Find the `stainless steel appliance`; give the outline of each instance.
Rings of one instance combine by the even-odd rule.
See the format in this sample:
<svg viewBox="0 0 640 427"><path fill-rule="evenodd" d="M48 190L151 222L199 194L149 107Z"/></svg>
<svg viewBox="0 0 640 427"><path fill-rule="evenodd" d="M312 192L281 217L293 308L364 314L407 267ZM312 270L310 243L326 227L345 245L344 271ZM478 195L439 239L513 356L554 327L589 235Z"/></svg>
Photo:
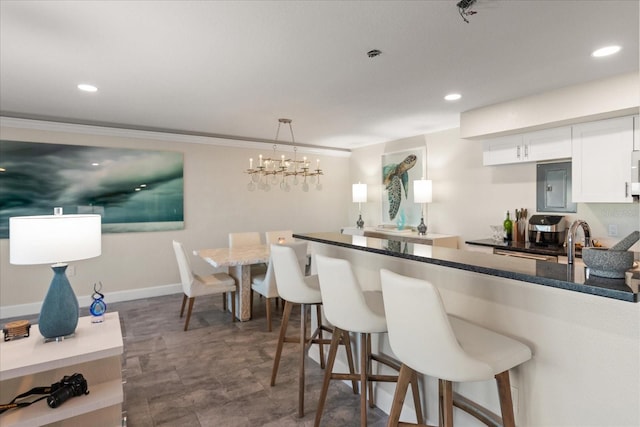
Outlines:
<svg viewBox="0 0 640 427"><path fill-rule="evenodd" d="M549 255L537 254L515 251L507 250L496 248L494 248L493 251L494 254L499 255L517 258L531 259L533 260L553 262L558 262L558 257L553 255Z"/></svg>
<svg viewBox="0 0 640 427"><path fill-rule="evenodd" d="M542 246L564 246L567 227L565 217L560 215L534 215L529 219L528 232L529 243Z"/></svg>

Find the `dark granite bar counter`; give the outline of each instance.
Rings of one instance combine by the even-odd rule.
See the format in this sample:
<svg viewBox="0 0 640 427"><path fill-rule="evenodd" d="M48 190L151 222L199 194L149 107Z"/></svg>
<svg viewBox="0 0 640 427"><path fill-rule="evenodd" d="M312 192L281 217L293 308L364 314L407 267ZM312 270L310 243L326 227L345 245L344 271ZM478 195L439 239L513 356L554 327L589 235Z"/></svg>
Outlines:
<svg viewBox="0 0 640 427"><path fill-rule="evenodd" d="M638 302L638 283L640 283L640 271L635 271L629 285L627 285L625 279L610 279L597 277L589 274L588 268L551 262L509 257L406 242L390 239L383 239L360 236L345 235L333 232L320 232L316 233L294 234L295 238L406 259L520 281L538 285L547 286L630 302Z"/></svg>

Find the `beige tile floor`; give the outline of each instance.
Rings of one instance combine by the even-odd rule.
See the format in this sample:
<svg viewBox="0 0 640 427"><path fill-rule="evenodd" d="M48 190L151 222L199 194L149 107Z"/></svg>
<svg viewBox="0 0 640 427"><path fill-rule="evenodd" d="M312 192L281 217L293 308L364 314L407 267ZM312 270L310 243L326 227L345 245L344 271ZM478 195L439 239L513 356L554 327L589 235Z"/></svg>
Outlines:
<svg viewBox="0 0 640 427"><path fill-rule="evenodd" d="M197 297L188 332L183 331L183 320L178 317L182 298L181 294L109 304L107 310L120 312L124 342L123 370L126 382L124 386L125 400L123 407L129 427L177 427L312 426L314 419L324 371L311 358L307 359L305 415L302 419L297 417L297 344L285 344L276 385L272 388L269 384L280 322L279 312L274 315L274 332L267 332L263 301L256 295L253 321L232 323L229 314L222 312L220 296ZM359 426L359 396L353 394L351 388L342 382L332 381L322 421L322 426ZM368 411L368 426L379 427L386 425L387 417L381 410L375 408ZM298 334L299 312L291 319L290 334ZM81 315L89 315L86 308L81 310ZM37 316L29 320L36 324Z"/></svg>

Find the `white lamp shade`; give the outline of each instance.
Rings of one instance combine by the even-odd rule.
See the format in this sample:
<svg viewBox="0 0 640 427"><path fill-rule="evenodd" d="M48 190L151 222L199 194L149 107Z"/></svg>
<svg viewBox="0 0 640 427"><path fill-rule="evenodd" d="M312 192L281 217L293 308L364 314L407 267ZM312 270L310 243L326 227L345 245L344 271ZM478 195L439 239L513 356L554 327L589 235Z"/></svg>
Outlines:
<svg viewBox="0 0 640 427"><path fill-rule="evenodd" d="M415 203L432 203L432 181L423 179L421 180L416 180L413 182L414 198Z"/></svg>
<svg viewBox="0 0 640 427"><path fill-rule="evenodd" d="M352 189L352 201L355 203L362 203L367 202L367 184L357 183L359 184L353 184Z"/></svg>
<svg viewBox="0 0 640 427"><path fill-rule="evenodd" d="M101 255L101 215L45 215L43 216L26 216L9 218L9 229L10 263L20 265L49 264L79 260L91 258Z"/></svg>

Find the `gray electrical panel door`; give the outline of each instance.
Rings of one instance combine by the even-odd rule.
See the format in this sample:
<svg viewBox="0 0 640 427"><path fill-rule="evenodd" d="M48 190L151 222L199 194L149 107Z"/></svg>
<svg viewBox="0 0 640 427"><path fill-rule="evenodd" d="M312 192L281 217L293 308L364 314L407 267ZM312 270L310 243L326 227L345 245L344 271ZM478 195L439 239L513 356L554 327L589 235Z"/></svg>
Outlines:
<svg viewBox="0 0 640 427"><path fill-rule="evenodd" d="M577 212L577 207L576 203L571 202L571 162L561 162L557 163L546 163L537 165L537 186L536 190L537 212Z"/></svg>

